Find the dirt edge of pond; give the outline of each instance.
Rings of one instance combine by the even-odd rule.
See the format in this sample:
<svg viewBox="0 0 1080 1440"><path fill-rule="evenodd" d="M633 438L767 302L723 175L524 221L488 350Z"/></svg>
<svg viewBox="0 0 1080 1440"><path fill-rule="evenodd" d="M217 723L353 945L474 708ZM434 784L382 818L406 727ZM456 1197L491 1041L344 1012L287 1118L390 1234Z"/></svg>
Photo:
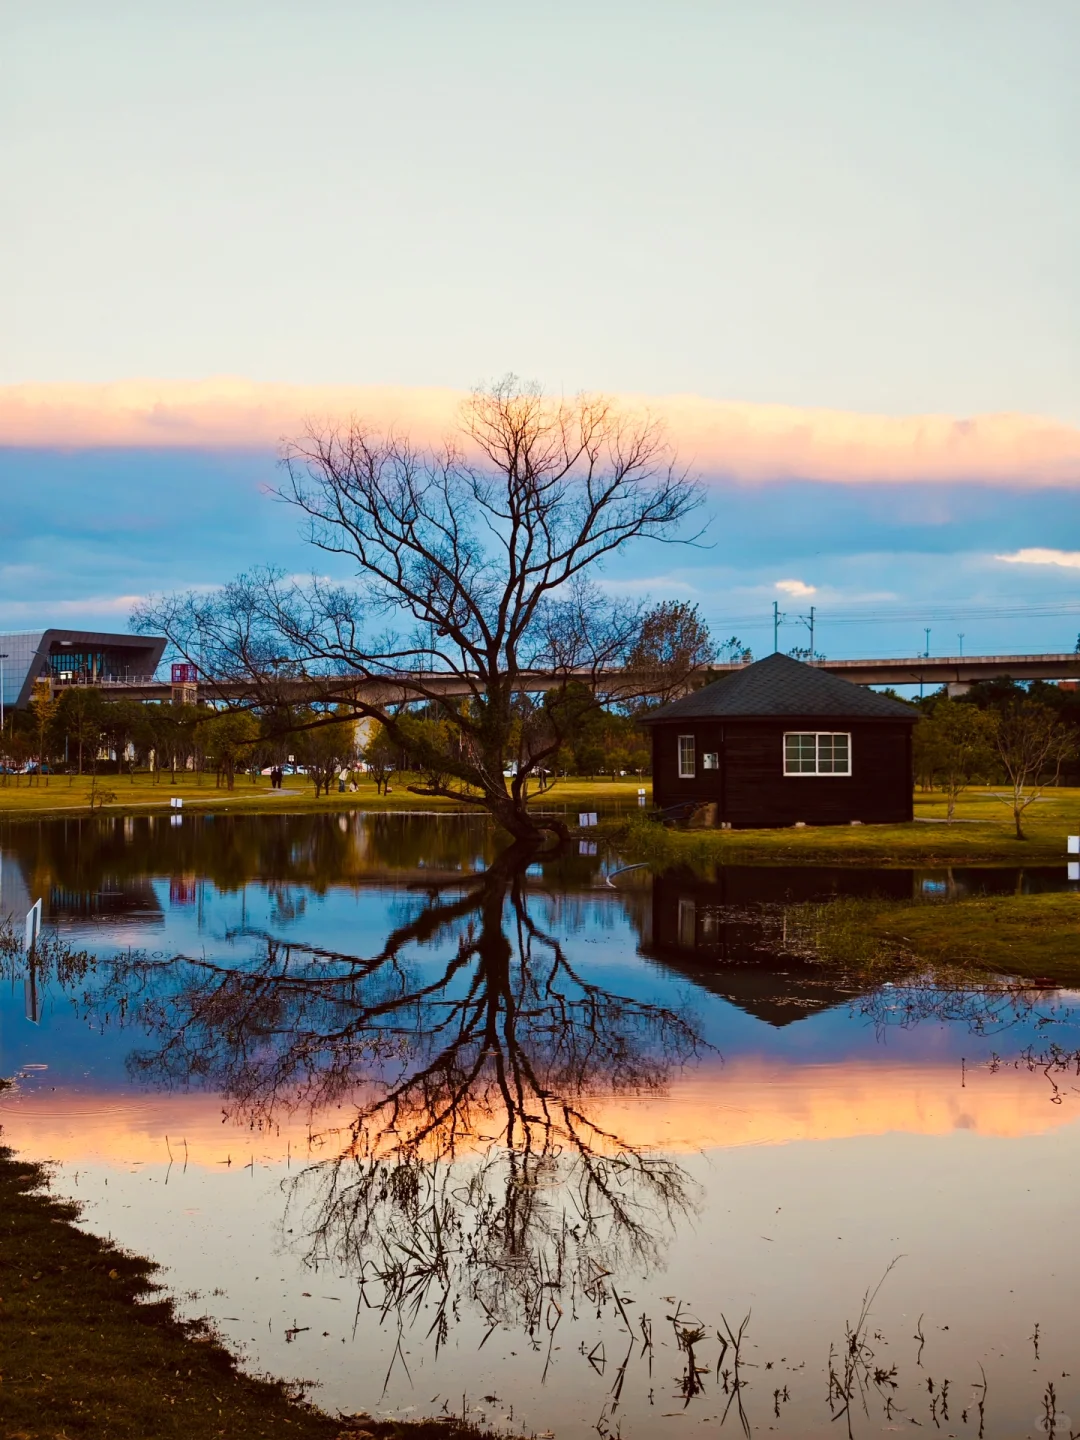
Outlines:
<svg viewBox="0 0 1080 1440"><path fill-rule="evenodd" d="M482 1440L485 1432L460 1420L386 1421L365 1416L333 1417L304 1399L302 1384L247 1375L207 1323L182 1321L161 1287L157 1265L77 1228L79 1206L50 1195L48 1169L0 1147L0 1440L87 1440L107 1434L111 1440L204 1440L261 1440L286 1436L314 1440Z"/></svg>

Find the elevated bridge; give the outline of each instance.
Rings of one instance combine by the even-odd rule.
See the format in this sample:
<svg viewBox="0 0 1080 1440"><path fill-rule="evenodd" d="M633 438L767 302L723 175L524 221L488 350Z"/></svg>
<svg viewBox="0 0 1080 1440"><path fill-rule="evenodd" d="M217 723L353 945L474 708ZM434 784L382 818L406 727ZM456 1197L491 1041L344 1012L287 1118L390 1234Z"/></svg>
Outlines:
<svg viewBox="0 0 1080 1440"><path fill-rule="evenodd" d="M950 694L961 694L980 681L1008 677L1017 680L1080 681L1080 651L1066 653L833 660L815 662L817 667L860 685L948 687ZM433 694L460 698L470 693L467 680L441 672L418 672L414 675L374 680L326 677L313 681L301 679L279 680L273 687L283 700L301 701L331 691L337 695L378 704L401 703ZM222 684L211 686L175 685L148 676L112 680L102 677L93 682L112 695L148 701L203 698L242 699L252 691L242 684ZM650 677L621 668L598 672L576 671L577 678L614 698L649 693ZM566 674L536 671L523 674L519 689L542 693L563 685ZM743 668L738 664L716 664L706 673L714 677ZM687 682L688 690L705 679L705 672ZM65 688L64 682L53 680L56 691Z"/></svg>
<svg viewBox="0 0 1080 1440"><path fill-rule="evenodd" d="M952 693L962 693L977 682L998 678L1011 678L1018 681L1043 680L1080 680L1080 652L976 656L932 657L920 656L898 659L839 660L817 662L818 667L858 684L895 686L918 684L933 687L947 685Z"/></svg>

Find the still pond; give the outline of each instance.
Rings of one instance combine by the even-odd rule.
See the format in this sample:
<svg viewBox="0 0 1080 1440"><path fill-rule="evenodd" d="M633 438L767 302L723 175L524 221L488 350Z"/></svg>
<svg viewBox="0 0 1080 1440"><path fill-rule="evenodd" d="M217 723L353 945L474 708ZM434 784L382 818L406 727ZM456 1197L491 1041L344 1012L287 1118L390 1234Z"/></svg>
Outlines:
<svg viewBox="0 0 1080 1440"><path fill-rule="evenodd" d="M633 869L589 841L543 863L515 864L482 820L461 815L336 815L92 819L17 825L0 832L0 913L21 917L42 896L46 938L35 966L9 952L0 997L0 1073L18 1081L0 1100L4 1142L57 1164L56 1189L85 1203L84 1224L161 1263L185 1313L210 1316L252 1369L311 1381L320 1405L406 1417L453 1411L517 1433L646 1437L716 1432L804 1437L930 1429L946 1435L1028 1436L1080 1430L1080 1368L1074 1308L1080 1285L1080 1082L1069 1058L1080 1046L1080 996L839 979L784 945L783 906L805 901L1065 888L1065 869L937 871L730 867L707 877Z"/></svg>

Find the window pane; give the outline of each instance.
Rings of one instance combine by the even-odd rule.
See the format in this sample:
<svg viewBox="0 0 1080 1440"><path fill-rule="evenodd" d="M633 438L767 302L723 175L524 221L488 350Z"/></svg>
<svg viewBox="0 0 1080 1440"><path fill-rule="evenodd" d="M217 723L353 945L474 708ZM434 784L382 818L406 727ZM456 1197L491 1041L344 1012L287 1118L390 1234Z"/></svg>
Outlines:
<svg viewBox="0 0 1080 1440"><path fill-rule="evenodd" d="M818 772L824 774L847 774L850 770L849 759L850 755L849 736L845 734L820 734L818 738Z"/></svg>
<svg viewBox="0 0 1080 1440"><path fill-rule="evenodd" d="M817 767L816 736L812 733L802 733L792 732L785 735L785 773L793 774L814 773Z"/></svg>
<svg viewBox="0 0 1080 1440"><path fill-rule="evenodd" d="M718 767L718 755L714 752L706 752L703 757L703 768L706 770L716 770Z"/></svg>
<svg viewBox="0 0 1080 1440"><path fill-rule="evenodd" d="M679 736L678 763L679 778L693 778L695 774L695 741L692 735Z"/></svg>

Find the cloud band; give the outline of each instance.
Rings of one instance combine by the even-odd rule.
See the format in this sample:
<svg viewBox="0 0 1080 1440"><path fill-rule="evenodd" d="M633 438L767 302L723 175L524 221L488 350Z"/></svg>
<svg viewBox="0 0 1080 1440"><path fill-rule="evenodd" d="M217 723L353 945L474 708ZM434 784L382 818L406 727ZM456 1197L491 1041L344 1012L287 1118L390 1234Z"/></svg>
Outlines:
<svg viewBox="0 0 1080 1440"><path fill-rule="evenodd" d="M1080 486L1080 428L1046 417L998 413L968 418L931 415L902 417L718 401L697 396L617 396L628 409L644 408L664 420L682 458L707 476L747 483L794 479L842 483L985 483L1015 486ZM377 428L395 426L421 444L438 444L453 428L464 393L448 389L362 386L296 386L225 378L186 382L137 380L100 384L29 384L0 387L0 445L68 449L112 447L262 449L301 429L306 420L358 415Z"/></svg>

